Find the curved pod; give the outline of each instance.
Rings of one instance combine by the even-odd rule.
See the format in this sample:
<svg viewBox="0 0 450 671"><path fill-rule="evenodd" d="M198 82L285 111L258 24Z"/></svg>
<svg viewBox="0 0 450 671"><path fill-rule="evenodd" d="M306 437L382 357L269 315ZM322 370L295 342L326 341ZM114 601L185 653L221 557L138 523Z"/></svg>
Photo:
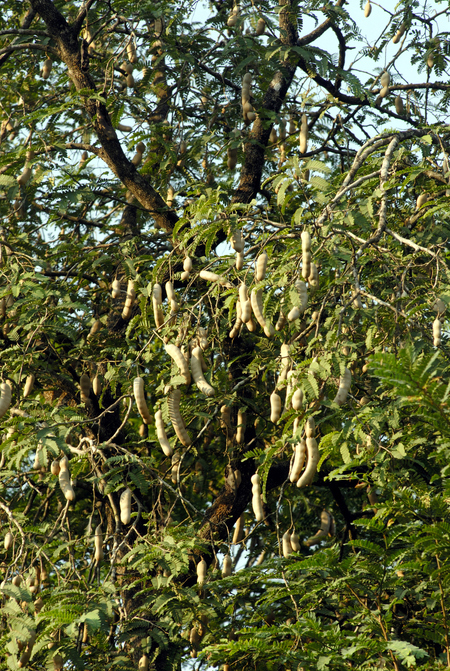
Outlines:
<svg viewBox="0 0 450 671"><path fill-rule="evenodd" d="M189 447L192 442L180 413L180 406L181 392L178 388L170 392L168 402L169 410L169 414L173 427L178 438L185 447Z"/></svg>
<svg viewBox="0 0 450 671"><path fill-rule="evenodd" d="M145 399L144 386L144 380L140 377L135 377L133 384L133 391L138 411L141 416L144 423L147 424L151 423L151 416Z"/></svg>
<svg viewBox="0 0 450 671"><path fill-rule="evenodd" d="M155 422L157 437L165 456L171 457L173 453L173 450L171 446L167 437L162 416L161 410L158 410L155 414Z"/></svg>
<svg viewBox="0 0 450 671"><path fill-rule="evenodd" d="M208 397L214 396L215 392L214 388L207 382L203 375L201 361L202 352L201 348L198 346L192 350L190 362L191 364L192 377L199 390Z"/></svg>

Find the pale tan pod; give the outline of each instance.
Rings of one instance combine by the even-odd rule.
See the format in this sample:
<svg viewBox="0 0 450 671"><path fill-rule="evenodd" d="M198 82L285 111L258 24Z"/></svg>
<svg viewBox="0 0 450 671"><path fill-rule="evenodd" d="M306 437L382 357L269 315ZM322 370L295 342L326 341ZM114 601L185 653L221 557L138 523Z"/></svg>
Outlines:
<svg viewBox="0 0 450 671"><path fill-rule="evenodd" d="M256 30L256 35L259 36L263 35L265 31L266 23L265 25L265 20L262 18L260 18L257 23Z"/></svg>
<svg viewBox="0 0 450 671"><path fill-rule="evenodd" d="M206 579L207 566L206 562L203 558L198 562L197 567L197 582L200 587L202 587Z"/></svg>
<svg viewBox="0 0 450 671"><path fill-rule="evenodd" d="M232 288L232 285L226 278L211 271L201 270L199 274L200 278L201 278L207 281L216 282L222 286L224 286L228 288Z"/></svg>
<svg viewBox="0 0 450 671"><path fill-rule="evenodd" d="M306 455L306 442L303 438L300 442L295 445L293 457L291 461L291 466L289 476L290 482L297 482L304 464Z"/></svg>
<svg viewBox="0 0 450 671"><path fill-rule="evenodd" d="M173 450L171 446L167 437L162 416L161 410L158 410L155 414L155 423L157 435L158 440L164 453L166 457L171 457L173 453Z"/></svg>
<svg viewBox="0 0 450 671"><path fill-rule="evenodd" d="M148 408L145 398L144 387L144 380L140 377L135 377L133 384L133 392L135 399L138 411L144 423L147 424L151 423L151 415Z"/></svg>
<svg viewBox="0 0 450 671"><path fill-rule="evenodd" d="M282 402L281 397L274 391L270 396L271 413L270 418L270 422L276 423L280 419Z"/></svg>
<svg viewBox="0 0 450 671"><path fill-rule="evenodd" d="M282 537L282 549L283 557L286 558L292 553L292 548L290 540L290 534L289 532L285 532Z"/></svg>
<svg viewBox="0 0 450 671"><path fill-rule="evenodd" d="M436 318L433 322L433 344L436 348L437 347L441 345L441 323L440 319L437 317Z"/></svg>
<svg viewBox="0 0 450 671"><path fill-rule="evenodd" d="M291 535L290 537L290 541L292 549L295 553L301 550L301 546L300 542L299 537L294 531Z"/></svg>
<svg viewBox="0 0 450 671"><path fill-rule="evenodd" d="M300 153L303 154L307 152L308 138L308 129L307 118L306 113L302 115L299 140L300 146Z"/></svg>
<svg viewBox="0 0 450 671"><path fill-rule="evenodd" d="M27 376L24 387L23 396L25 398L32 392L34 385L35 378L34 374L31 374Z"/></svg>
<svg viewBox="0 0 450 671"><path fill-rule="evenodd" d="M191 374L189 369L189 365L182 352L176 345L172 344L166 344L165 349L167 353L171 357L178 367L180 371L180 373L184 378L187 385L191 384Z"/></svg>
<svg viewBox="0 0 450 671"><path fill-rule="evenodd" d="M379 98L384 98L388 95L389 91L388 87L386 86L381 88L379 95L381 97Z"/></svg>
<svg viewBox="0 0 450 671"><path fill-rule="evenodd" d="M100 377L99 377L97 373L92 382L92 388L94 393L97 397L101 395L102 391L102 382Z"/></svg>
<svg viewBox="0 0 450 671"><path fill-rule="evenodd" d="M192 260L189 256L184 259L183 266L184 271L189 272L191 272L193 266L192 261Z"/></svg>
<svg viewBox="0 0 450 671"><path fill-rule="evenodd" d="M372 10L372 6L371 5L370 0L368 0L365 6L364 11L364 17L368 18L370 15Z"/></svg>
<svg viewBox="0 0 450 671"><path fill-rule="evenodd" d="M252 487L252 506L255 516L257 522L261 522L264 518L262 502L261 496L260 481L259 475L256 473L251 477Z"/></svg>
<svg viewBox="0 0 450 671"><path fill-rule="evenodd" d="M244 263L244 254L241 252L237 252L236 254L236 258L235 265L237 270L239 271L243 269Z"/></svg>
<svg viewBox="0 0 450 671"><path fill-rule="evenodd" d="M263 315L263 310L262 289L257 290L253 289L250 296L252 309L255 317L258 322L265 332L267 328L273 327L270 323L269 327Z"/></svg>
<svg viewBox="0 0 450 671"><path fill-rule="evenodd" d="M332 525L334 521L331 515L327 510L323 510L321 514L321 525L319 529L314 536L305 541L305 546L309 547L318 543L329 535Z"/></svg>
<svg viewBox="0 0 450 671"><path fill-rule="evenodd" d="M53 63L52 59L51 58L47 58L44 62L42 69L42 77L43 79L47 79L50 75Z"/></svg>
<svg viewBox="0 0 450 671"><path fill-rule="evenodd" d="M265 251L259 255L256 262L256 280L261 281L265 278L266 274L267 264L268 260L268 256Z"/></svg>
<svg viewBox="0 0 450 671"><path fill-rule="evenodd" d="M310 234L307 230L303 230L301 234L302 252L310 252L311 248L311 238Z"/></svg>
<svg viewBox="0 0 450 671"><path fill-rule="evenodd" d="M249 300L247 300L243 303L241 303L241 319L243 323L248 324L249 321L250 323L251 317L251 304Z"/></svg>
<svg viewBox="0 0 450 671"><path fill-rule="evenodd" d="M301 389L297 389L294 393L291 401L293 409L297 411L300 410L303 404L303 392Z"/></svg>
<svg viewBox="0 0 450 671"><path fill-rule="evenodd" d="M312 481L317 470L317 465L319 461L319 453L317 443L315 437L308 437L306 440L307 456L308 454L306 467L302 475L297 482L297 487L301 488L302 487L310 485Z"/></svg>
<svg viewBox="0 0 450 671"><path fill-rule="evenodd" d="M60 460L59 484L62 492L64 496L68 502L73 502L75 499L75 493L71 483L70 473L68 467L63 469L63 464L68 463L67 456Z"/></svg>
<svg viewBox="0 0 450 671"><path fill-rule="evenodd" d="M424 205L428 200L429 199L429 195L426 193L421 193L418 197L416 201L416 209L418 209Z"/></svg>
<svg viewBox="0 0 450 671"><path fill-rule="evenodd" d="M381 76L380 79L380 83L382 87L388 87L390 83L390 76L389 72L385 71L384 71Z"/></svg>
<svg viewBox="0 0 450 671"><path fill-rule="evenodd" d="M138 671L148 671L149 667L149 660L148 656L145 654L140 657L138 664Z"/></svg>
<svg viewBox="0 0 450 671"><path fill-rule="evenodd" d="M60 467L59 462L58 460L53 460L51 464L51 474L56 476L59 475L60 471Z"/></svg>
<svg viewBox="0 0 450 671"><path fill-rule="evenodd" d="M227 577L231 575L232 573L232 560L229 554L225 554L223 561L222 570L222 575L223 577Z"/></svg>
<svg viewBox="0 0 450 671"><path fill-rule="evenodd" d="M18 587L21 585L22 581L22 579L20 575L15 575L11 581L13 585Z"/></svg>
<svg viewBox="0 0 450 671"><path fill-rule="evenodd" d="M120 517L122 524L127 525L131 522L131 500L132 494L131 490L127 487L122 493L120 497Z"/></svg>
<svg viewBox="0 0 450 671"><path fill-rule="evenodd" d="M133 157L131 162L137 167L141 164L143 156L143 155L141 152L137 151L136 152ZM129 78L133 79L132 75L128 75L127 80L128 82L128 78Z"/></svg>
<svg viewBox="0 0 450 671"><path fill-rule="evenodd" d="M5 551L8 551L12 546L14 541L14 537L12 533L9 531L5 534L4 541L4 547Z"/></svg>
<svg viewBox="0 0 450 671"><path fill-rule="evenodd" d="M115 279L112 283L112 298L117 299L115 298L120 298L121 292L121 284L119 280Z"/></svg>
<svg viewBox="0 0 450 671"><path fill-rule="evenodd" d="M136 293L134 287L135 283L134 280L128 280L127 290L125 304L122 313L122 318L125 320L129 320L131 316L132 309L135 302L136 297Z"/></svg>
<svg viewBox="0 0 450 671"><path fill-rule="evenodd" d="M248 300L249 296L248 295L248 289L245 283L241 281L241 284L239 288L239 298L241 305L241 307L243 303Z"/></svg>
<svg viewBox="0 0 450 671"><path fill-rule="evenodd" d="M185 447L189 447L192 442L190 437L187 431L179 409L181 397L181 392L178 388L170 392L168 402L169 414L173 427L178 438Z"/></svg>
<svg viewBox="0 0 450 671"><path fill-rule="evenodd" d="M244 514L242 514L238 519L236 522L235 526L232 540L232 544L237 544L241 542L244 537Z"/></svg>
<svg viewBox="0 0 450 671"><path fill-rule="evenodd" d="M398 115L403 115L404 113L404 108L403 101L400 95L397 95L395 99L395 108Z"/></svg>
<svg viewBox="0 0 450 671"><path fill-rule="evenodd" d="M102 532L101 525L98 525L95 530L94 540L95 552L94 558L97 565L102 561L104 557L103 546L103 536Z"/></svg>
<svg viewBox="0 0 450 671"><path fill-rule="evenodd" d="M30 166L25 166L23 171L21 175L17 178L17 183L21 186L25 186L31 178L32 170Z"/></svg>
<svg viewBox="0 0 450 671"><path fill-rule="evenodd" d="M12 391L11 382L7 381L0 384L0 418L4 416L8 409L11 402Z"/></svg>
<svg viewBox="0 0 450 671"><path fill-rule="evenodd" d="M203 375L201 362L201 358L202 352L201 348L197 346L192 350L190 362L191 366L191 370L194 381L200 391L208 397L214 396L215 392L214 388L207 382Z"/></svg>
<svg viewBox="0 0 450 671"><path fill-rule="evenodd" d="M334 400L335 403L340 406L344 404L347 398L350 389L351 383L351 371L346 367L342 376L340 379L338 390Z"/></svg>
<svg viewBox="0 0 450 671"><path fill-rule="evenodd" d="M315 431L316 427L315 425L315 421L313 417L309 417L306 421L305 426L305 433L307 437L314 437L315 435Z"/></svg>
<svg viewBox="0 0 450 671"><path fill-rule="evenodd" d="M244 438L246 422L246 413L240 409L238 410L237 419L236 441L239 445L244 442Z"/></svg>
<svg viewBox="0 0 450 671"><path fill-rule="evenodd" d="M137 62L137 57L136 46L133 38L131 38L131 39L127 46L127 54L129 61L133 64Z"/></svg>

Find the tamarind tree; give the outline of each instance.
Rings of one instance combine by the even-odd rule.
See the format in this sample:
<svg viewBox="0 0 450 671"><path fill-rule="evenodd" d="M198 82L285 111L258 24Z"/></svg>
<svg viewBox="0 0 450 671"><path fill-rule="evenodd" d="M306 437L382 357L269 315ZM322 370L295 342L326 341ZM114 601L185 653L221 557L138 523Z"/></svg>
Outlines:
<svg viewBox="0 0 450 671"><path fill-rule="evenodd" d="M218 0L201 9L193 2L110 0L5 0L0 28L0 346L1 350L0 571L0 669L218 669L260 670L435 669L450 668L450 491L449 356L446 311L450 298L448 258L450 175L448 2L401 0L396 4L314 0L231 4Z"/></svg>

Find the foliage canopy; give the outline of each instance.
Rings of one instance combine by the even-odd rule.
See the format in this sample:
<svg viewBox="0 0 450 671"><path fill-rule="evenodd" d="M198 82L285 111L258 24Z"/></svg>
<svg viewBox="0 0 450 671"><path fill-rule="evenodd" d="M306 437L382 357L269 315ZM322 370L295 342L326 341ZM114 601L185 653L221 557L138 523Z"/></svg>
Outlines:
<svg viewBox="0 0 450 671"><path fill-rule="evenodd" d="M313 0L232 4L218 0L200 11L194 2L111 0L5 0L0 38L0 246L1 447L0 522L0 669L149 669L214 668L249 670L441 669L450 667L450 526L447 518L450 499L449 358L446 311L450 298L447 242L449 235L449 78L448 1L400 0L395 7L369 3ZM307 450L306 466L294 477L294 456Z"/></svg>

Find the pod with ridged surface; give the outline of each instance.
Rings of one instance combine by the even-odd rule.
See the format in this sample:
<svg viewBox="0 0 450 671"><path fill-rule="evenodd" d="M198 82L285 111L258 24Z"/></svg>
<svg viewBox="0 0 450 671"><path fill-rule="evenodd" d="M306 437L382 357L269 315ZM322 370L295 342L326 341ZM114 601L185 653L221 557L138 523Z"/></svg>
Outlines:
<svg viewBox="0 0 450 671"><path fill-rule="evenodd" d="M185 447L189 447L191 445L192 441L187 431L180 412L181 391L178 388L170 392L168 400L169 414L173 427L178 438Z"/></svg>
<svg viewBox="0 0 450 671"><path fill-rule="evenodd" d="M155 283L153 287L152 294L152 300L155 323L158 328L162 327L164 323L164 315L161 307L162 303L162 289L159 283Z"/></svg>
<svg viewBox="0 0 450 671"><path fill-rule="evenodd" d="M303 438L300 442L295 445L294 449L294 453L291 461L291 465L289 474L289 478L292 483L298 481L302 469L305 461L306 453L306 442Z"/></svg>
<svg viewBox="0 0 450 671"><path fill-rule="evenodd" d="M161 410L158 410L155 414L155 422L157 437L165 456L171 457L173 453L173 450L171 446L167 437L165 429Z"/></svg>
<svg viewBox="0 0 450 671"><path fill-rule="evenodd" d="M305 470L297 482L297 487L301 488L310 485L316 473L319 460L319 453L316 439L313 437L308 437L306 440L307 458L307 462Z"/></svg>
<svg viewBox="0 0 450 671"><path fill-rule="evenodd" d="M120 497L119 505L120 509L120 517L122 525L128 525L131 520L131 504L132 494L131 490L127 487L122 493Z"/></svg>
<svg viewBox="0 0 450 671"><path fill-rule="evenodd" d="M214 396L215 392L214 388L207 382L203 375L201 362L202 354L202 349L198 346L193 348L190 361L191 367L192 376L196 385L200 391L208 397Z"/></svg>
<svg viewBox="0 0 450 671"><path fill-rule="evenodd" d="M139 377L136 377L133 382L133 392L135 399L138 411L141 416L144 423L147 424L151 423L151 415L145 399L144 382L143 378Z"/></svg>
<svg viewBox="0 0 450 671"><path fill-rule="evenodd" d="M264 518L263 507L262 503L260 483L260 476L256 473L251 477L252 489L252 506L255 517L257 522L261 522Z"/></svg>
<svg viewBox="0 0 450 671"><path fill-rule="evenodd" d="M191 384L191 374L189 369L189 365L181 350L177 346L173 344L166 344L165 349L167 353L173 360L179 369L181 374L184 378L187 385Z"/></svg>
<svg viewBox="0 0 450 671"><path fill-rule="evenodd" d="M293 550L291 545L290 538L290 534L289 532L285 532L282 537L282 549L283 557L286 558L291 554Z"/></svg>

